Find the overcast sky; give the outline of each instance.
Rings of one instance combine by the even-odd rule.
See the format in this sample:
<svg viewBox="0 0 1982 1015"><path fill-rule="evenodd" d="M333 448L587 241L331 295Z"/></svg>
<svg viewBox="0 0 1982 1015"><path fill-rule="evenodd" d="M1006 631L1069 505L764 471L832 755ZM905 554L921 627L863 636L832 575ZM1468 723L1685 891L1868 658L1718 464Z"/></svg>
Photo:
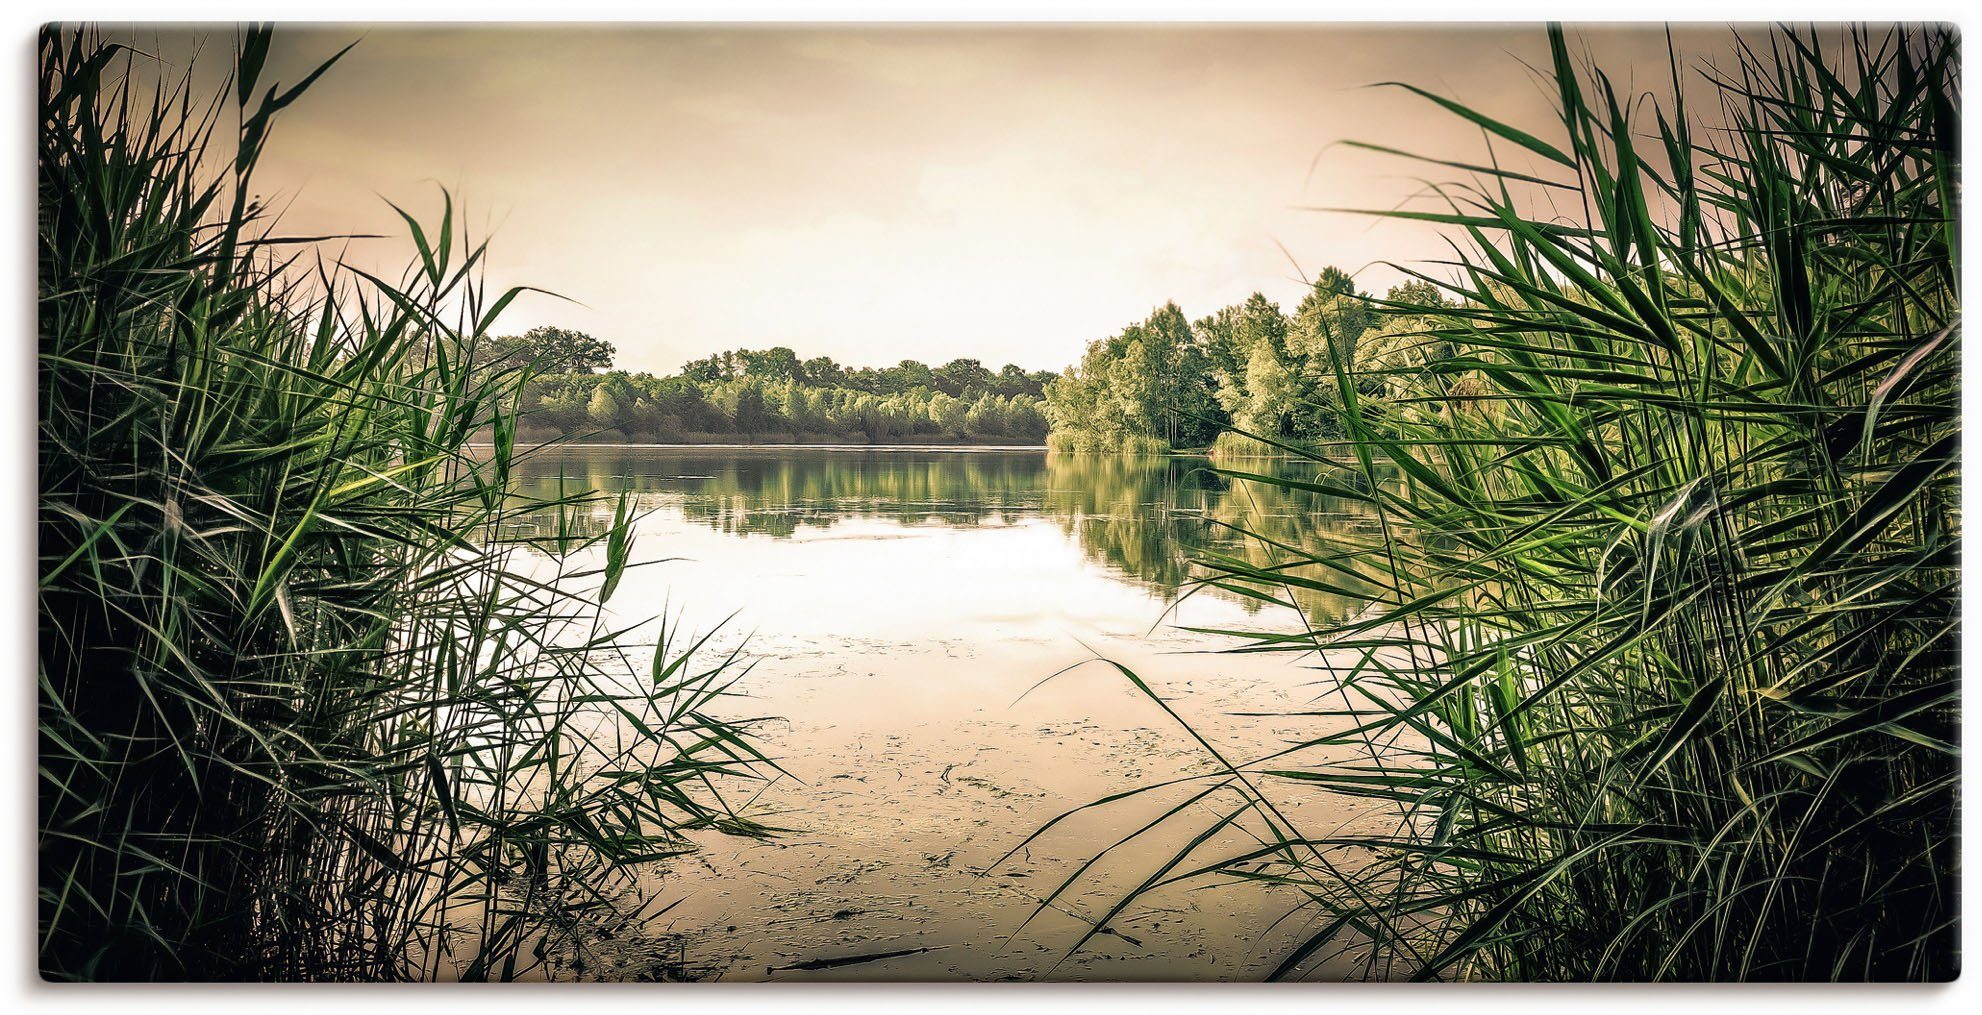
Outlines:
<svg viewBox="0 0 1982 1015"><path fill-rule="evenodd" d="M964 357L1058 370L1085 345L1175 299L1193 319L1259 290L1291 307L1314 272L1338 264L1377 293L1401 277L1378 261L1421 262L1447 253L1431 230L1304 210L1303 205L1391 207L1421 191L1425 168L1334 145L1347 138L1474 160L1483 150L1478 130L1399 90L1365 87L1396 78L1452 95L1552 138L1549 98L1530 68L1547 65L1542 27L1280 28L610 28L322 28L281 32L265 80L289 81L354 37L358 47L279 121L256 190L286 207L293 232L401 232L384 199L433 215L443 184L469 205L471 226L493 234L491 283L540 285L577 301L519 300L499 331L549 322L588 331L619 346L621 366L663 372L716 349L777 344L859 365ZM1667 77L1663 28L1577 31L1621 85L1655 88ZM1682 59L1723 51L1725 28L1678 33ZM411 249L402 240L361 240L354 256L374 265ZM225 30L203 42L215 66L233 44ZM189 38L152 36L162 55L188 52Z"/></svg>

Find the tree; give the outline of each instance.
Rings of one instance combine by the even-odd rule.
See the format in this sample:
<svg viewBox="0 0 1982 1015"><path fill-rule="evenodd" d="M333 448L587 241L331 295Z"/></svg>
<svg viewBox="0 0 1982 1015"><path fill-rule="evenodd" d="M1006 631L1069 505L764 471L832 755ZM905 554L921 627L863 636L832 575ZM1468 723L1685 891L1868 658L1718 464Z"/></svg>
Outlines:
<svg viewBox="0 0 1982 1015"><path fill-rule="evenodd" d="M1184 314L1174 302L1168 302L1153 313L1143 326L1145 340L1154 346L1153 366L1157 373L1160 393L1160 434L1174 447L1197 446L1209 443L1216 434L1219 425L1217 404L1213 396L1213 380L1209 362Z"/></svg>
<svg viewBox="0 0 1982 1015"><path fill-rule="evenodd" d="M1025 441L1043 440L1048 434L1048 423L1040 400L1022 396L1008 397L1010 407L1007 416L1005 430L1010 437Z"/></svg>
<svg viewBox="0 0 1982 1015"><path fill-rule="evenodd" d="M991 382L991 391L1005 397L1023 396L1037 398L1043 396L1045 385L1053 380L1055 376L1051 371L1028 372L1015 364L1006 364Z"/></svg>
<svg viewBox="0 0 1982 1015"><path fill-rule="evenodd" d="M682 376L701 384L710 384L735 378L740 372L736 352L720 352L684 364L681 372Z"/></svg>
<svg viewBox="0 0 1982 1015"><path fill-rule="evenodd" d="M841 387L846 382L846 370L828 356L821 356L806 360L801 365L802 379L808 384L823 388Z"/></svg>
<svg viewBox="0 0 1982 1015"><path fill-rule="evenodd" d="M928 366L918 361L905 359L896 366L882 371L882 393L891 394L912 390L919 387L933 388L933 373Z"/></svg>
<svg viewBox="0 0 1982 1015"><path fill-rule="evenodd" d="M1375 321L1366 293L1358 293L1353 279L1340 269L1331 266L1323 270L1297 308L1292 333L1291 349L1310 363L1310 376L1332 373L1335 364L1354 365L1357 342Z"/></svg>
<svg viewBox="0 0 1982 1015"><path fill-rule="evenodd" d="M1294 379L1270 344L1263 342L1255 346L1247 365L1243 408L1235 416L1240 428L1256 435L1272 437L1281 435L1285 424L1295 407L1296 387Z"/></svg>
<svg viewBox="0 0 1982 1015"><path fill-rule="evenodd" d="M1092 344L1083 362L1064 371L1046 387L1046 415L1053 433L1068 435L1077 445L1091 443L1102 436L1103 426L1096 413L1099 386L1092 375L1090 363L1095 353Z"/></svg>
<svg viewBox="0 0 1982 1015"><path fill-rule="evenodd" d="M734 383L732 417L737 431L745 433L760 433L780 429L781 420L767 409L762 389L754 379L740 379Z"/></svg>
<svg viewBox="0 0 1982 1015"><path fill-rule="evenodd" d="M501 367L531 366L538 374L553 375L593 372L610 368L616 351L613 345L582 332L550 326L540 326L528 330L524 335L495 339L495 364Z"/></svg>
<svg viewBox="0 0 1982 1015"><path fill-rule="evenodd" d="M654 386L654 399L662 419L662 425L681 431L718 430L726 423L708 402L701 389L684 376L660 379Z"/></svg>
<svg viewBox="0 0 1982 1015"><path fill-rule="evenodd" d="M554 390L546 391L538 396L536 412L531 415L532 420L568 434L584 426L588 418L586 398L576 389L568 386Z"/></svg>
<svg viewBox="0 0 1982 1015"><path fill-rule="evenodd" d="M602 428L615 428L620 424L621 404L606 385L600 385L594 391L587 405L587 415L592 423Z"/></svg>
<svg viewBox="0 0 1982 1015"><path fill-rule="evenodd" d="M794 430L800 432L811 432L823 429L826 423L824 408L823 392L794 382L786 382L781 397L784 414Z"/></svg>
<svg viewBox="0 0 1982 1015"><path fill-rule="evenodd" d="M1214 379L1236 379L1242 377L1245 363L1250 353L1249 343L1244 339L1243 309L1239 304L1225 307L1193 323L1192 328L1195 343L1206 362Z"/></svg>
<svg viewBox="0 0 1982 1015"><path fill-rule="evenodd" d="M978 359L958 358L933 371L933 386L949 395L964 398L972 398L991 389L994 376Z"/></svg>
<svg viewBox="0 0 1982 1015"><path fill-rule="evenodd" d="M929 416L940 432L957 437L963 436L966 428L966 418L971 406L961 399L939 391L931 397L929 404Z"/></svg>
<svg viewBox="0 0 1982 1015"><path fill-rule="evenodd" d="M970 407L964 418L964 430L970 437L979 438L1002 436L1007 433L1005 413L997 398L987 393L982 395Z"/></svg>
<svg viewBox="0 0 1982 1015"><path fill-rule="evenodd" d="M775 347L764 350L736 349L685 363L681 374L665 377L616 371L602 374L573 373L538 376L527 391L533 422L570 434L589 429L612 429L645 436L735 432L757 434L788 432L881 440L909 435L977 436L989 439L1042 439L1046 434L1045 412L1039 395L999 396L991 388L1000 378L974 360L956 360L937 372L911 360L882 370L848 370L825 356L801 362L790 349ZM946 384L973 388L967 397L955 396L918 381L942 373ZM1035 387L1054 377L1049 372L1032 375L1011 369ZM865 381L885 390L874 393L854 386ZM812 378L840 380L826 385Z"/></svg>
<svg viewBox="0 0 1982 1015"><path fill-rule="evenodd" d="M1415 280L1394 286L1387 293L1377 323L1362 335L1357 345L1353 365L1357 386L1366 395L1383 395L1435 362L1452 357L1456 352L1450 340L1429 337L1424 333L1428 325L1427 317L1450 306L1438 287L1428 282ZM1434 380L1431 387L1441 386Z"/></svg>
<svg viewBox="0 0 1982 1015"><path fill-rule="evenodd" d="M1045 386L1046 416L1055 432L1069 435L1063 444L1077 450L1153 445L1194 446L1210 443L1225 418L1216 400L1212 367L1199 337L1175 303L1165 303L1143 321L1129 326L1110 338L1090 343L1079 364ZM1019 425L1007 419L1008 430Z"/></svg>
<svg viewBox="0 0 1982 1015"><path fill-rule="evenodd" d="M1141 325L1132 325L1106 347L1111 356L1103 375L1107 397L1106 405L1114 417L1112 429L1122 433L1143 436L1157 436L1162 433L1164 365L1160 338L1149 334Z"/></svg>
<svg viewBox="0 0 1982 1015"><path fill-rule="evenodd" d="M649 437L659 437L666 427L656 402L646 395L640 395L623 411L623 421L620 428L629 434L637 433Z"/></svg>
<svg viewBox="0 0 1982 1015"><path fill-rule="evenodd" d="M786 347L773 347L760 351L738 350L735 355L742 365L742 371L745 375L771 380L791 380L801 376L800 363L794 351Z"/></svg>

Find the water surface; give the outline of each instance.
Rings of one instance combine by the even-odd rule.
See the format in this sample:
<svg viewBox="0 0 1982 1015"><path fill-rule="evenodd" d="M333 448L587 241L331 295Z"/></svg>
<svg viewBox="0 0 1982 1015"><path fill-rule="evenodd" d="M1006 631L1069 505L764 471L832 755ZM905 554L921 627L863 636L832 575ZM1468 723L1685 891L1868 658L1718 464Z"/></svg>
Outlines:
<svg viewBox="0 0 1982 1015"><path fill-rule="evenodd" d="M743 795L754 818L792 831L765 842L710 835L700 856L671 868L659 888L670 909L644 933L593 948L585 975L617 979L678 975L728 979L1241 979L1261 977L1310 923L1305 913L1283 921L1294 900L1247 885L1169 887L1130 906L1079 951L1069 951L1088 926L1216 816L1212 806L1115 851L1046 909L1039 903L1079 866L1181 799L1161 791L1076 816L1001 863L1000 858L1054 816L1105 796L1215 768L1160 709L1097 655L1126 664L1233 757L1254 757L1315 730L1294 720L1241 718L1228 712L1312 709L1331 686L1312 658L1219 654L1232 640L1185 629L1286 629L1303 623L1296 612L1214 590L1187 595L1193 546L1269 560L1276 551L1240 529L1291 541L1321 528L1362 524L1346 504L1220 481L1200 458L1116 459L1005 450L866 450L594 447L561 449L524 467L524 488L543 496L565 487L633 491L641 516L634 560L611 604L626 623L666 612L757 661L726 706L728 716L775 716L757 735L787 775ZM1356 604L1308 594L1301 601L1312 618L1340 616ZM1357 816L1347 810L1312 816L1333 826ZM820 964L886 952L909 954L837 965Z"/></svg>

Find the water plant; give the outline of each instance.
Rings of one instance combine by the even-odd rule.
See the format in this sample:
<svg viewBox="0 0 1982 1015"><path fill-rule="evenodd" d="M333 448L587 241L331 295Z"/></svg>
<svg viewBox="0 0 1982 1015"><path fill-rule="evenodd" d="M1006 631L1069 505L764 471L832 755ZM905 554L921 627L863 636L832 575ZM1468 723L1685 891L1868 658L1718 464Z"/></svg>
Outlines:
<svg viewBox="0 0 1982 1015"><path fill-rule="evenodd" d="M476 347L519 291L486 292L480 274L488 247L471 239L450 199L435 221L404 215L416 258L397 280L311 257L312 238L286 236L250 187L274 120L337 63L335 57L292 85L263 81L272 35L260 27L241 32L224 94L209 102L143 54L91 31L48 26L39 37L39 889L41 974L55 980L506 978L549 975L583 965L584 927L635 921L649 901L638 869L692 848L692 830L759 831L728 811L720 786L761 762L739 725L711 714L734 671L734 658L702 659L676 629L645 635L611 626L604 611L630 556L628 504L582 490L538 500L516 495L509 476L532 450L516 442L516 399L529 367L476 370ZM579 534L575 518L609 518Z"/></svg>
<svg viewBox="0 0 1982 1015"><path fill-rule="evenodd" d="M1203 581L1299 605L1302 589L1361 600L1357 615L1248 641L1243 650L1299 653L1330 691L1309 716L1315 734L1264 759L1219 759L1213 788L1237 801L1138 890L1205 878L1277 885L1307 928L1274 975L1523 980L1938 980L1956 975L1959 472L1958 43L1952 28L1740 32L1732 66L1674 67L1663 95L1628 95L1552 28L1545 77L1559 103L1560 129L1537 136L1457 100L1410 88L1483 133L1490 156L1469 164L1423 160L1467 178L1437 189L1442 204L1374 213L1449 229L1454 258L1406 270L1440 290L1440 300L1373 300L1379 310L1420 317L1417 340L1440 351L1380 379L1335 366L1345 438L1284 451L1322 466L1315 481L1223 469L1233 483L1320 491L1368 505L1381 524L1314 543L1275 541L1287 555L1270 567L1233 555L1202 555ZM1311 829L1288 817L1291 796L1328 798L1388 831ZM1689 83L1711 94L1710 109L1688 104Z"/></svg>

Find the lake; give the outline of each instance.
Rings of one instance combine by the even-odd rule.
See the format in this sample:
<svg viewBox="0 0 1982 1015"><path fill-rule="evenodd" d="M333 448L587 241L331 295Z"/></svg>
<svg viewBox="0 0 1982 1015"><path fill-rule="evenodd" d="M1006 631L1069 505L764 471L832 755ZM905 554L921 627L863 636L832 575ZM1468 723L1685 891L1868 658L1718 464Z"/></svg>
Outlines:
<svg viewBox="0 0 1982 1015"><path fill-rule="evenodd" d="M564 489L630 490L640 510L633 561L611 603L617 621L631 624L664 612L755 661L722 714L775 719L755 727L760 746L787 774L730 790L749 816L788 831L766 841L707 834L700 854L671 864L655 886L666 912L636 934L618 934L584 950L582 976L610 979L1255 979L1269 971L1316 918L1285 891L1205 881L1167 887L1132 904L1076 952L1085 929L1221 813L1213 800L1110 853L1048 907L1040 903L1079 867L1188 795L1174 787L1075 815L1002 862L1005 854L1059 814L1116 793L1216 770L1204 751L1102 656L1132 669L1229 757L1252 759L1314 732L1316 719L1250 718L1231 713L1312 711L1339 700L1316 659L1285 654L1223 654L1234 638L1188 630L1298 630L1300 613L1214 589L1187 595L1193 547L1268 559L1275 551L1234 528L1291 540L1324 528L1367 524L1348 504L1228 482L1206 472L1206 460L1050 456L1042 450L572 447L536 456L518 467L524 491L546 497ZM1375 819L1346 803L1287 791L1274 802L1326 829ZM1346 615L1356 603L1309 595L1300 602L1315 620ZM1237 832L1206 844L1206 857L1250 842Z"/></svg>

